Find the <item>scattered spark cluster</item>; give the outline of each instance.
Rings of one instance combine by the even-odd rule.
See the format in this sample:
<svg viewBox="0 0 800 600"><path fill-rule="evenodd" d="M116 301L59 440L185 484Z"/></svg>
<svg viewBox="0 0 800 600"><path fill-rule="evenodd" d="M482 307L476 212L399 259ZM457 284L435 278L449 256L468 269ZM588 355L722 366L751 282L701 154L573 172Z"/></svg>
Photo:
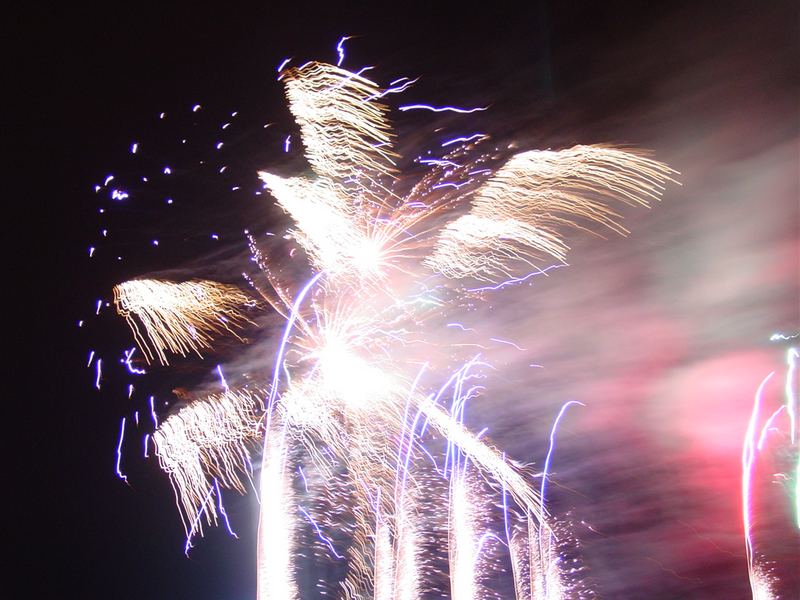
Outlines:
<svg viewBox="0 0 800 600"><path fill-rule="evenodd" d="M337 65L314 62L291 68L289 58L277 68L312 174L288 176L264 170L257 177L293 223L281 239L311 267L303 281L269 251L281 237L245 232L252 266L241 288L204 279L181 282L136 278L113 289L116 311L126 319L146 361L168 365L168 355L209 354L216 337L231 336L252 345L240 331L261 321L255 314L269 306L286 321L273 354L260 353L256 387L230 385L217 367L225 391L193 401L161 422L151 437L160 465L170 478L187 535L186 550L203 526L226 518L220 488L245 493L248 480L260 503L257 567L259 600L300 598L296 558L311 535L316 559L347 565L341 582L320 582L320 590L349 599L409 600L437 592L459 600L500 597L489 575L507 572L517 600L582 597L575 566L562 556L559 517L548 513L546 491L557 426L571 402L557 416L540 474L507 457L482 430L476 434L469 425L467 405L489 393L492 342L524 351L511 340L486 336L455 321L465 305L566 264L570 230L626 232L615 204L645 206L659 197L676 172L641 152L600 145L515 153L492 144L489 134L461 132L414 162L426 172L409 190L402 176L404 162L395 147L387 95L408 90L415 80L402 77L384 89L360 72L343 69L345 37L337 47ZM486 107L464 108L408 104L399 111L452 112L465 119ZM438 333L456 326L469 342L451 348ZM127 352L125 361L131 375L143 375ZM126 201L126 191L111 191L115 201ZM285 151L301 146L282 136ZM95 362L100 383L100 359L91 353L88 364ZM251 460L260 447L260 474ZM118 451L127 425L123 419Z"/></svg>

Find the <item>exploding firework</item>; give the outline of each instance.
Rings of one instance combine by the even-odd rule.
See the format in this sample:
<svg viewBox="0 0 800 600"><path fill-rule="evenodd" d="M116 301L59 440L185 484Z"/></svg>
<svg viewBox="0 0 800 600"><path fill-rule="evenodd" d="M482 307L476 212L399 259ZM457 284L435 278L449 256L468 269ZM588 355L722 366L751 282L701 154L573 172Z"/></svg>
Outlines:
<svg viewBox="0 0 800 600"><path fill-rule="evenodd" d="M273 358L264 357L258 388L227 390L195 401L165 420L152 437L161 466L171 479L187 535L187 552L192 537L223 514L219 487L243 492L252 469L251 452L261 446L257 572L259 599L284 600L301 597L296 578L299 531L312 530L321 556L347 562L347 573L339 584L342 597L410 600L447 587L455 600L473 600L492 594L487 575L503 571L502 560L509 560L517 599L567 598L571 581L560 571L555 517L548 515L544 486L537 490L532 473L467 425L467 403L486 393L489 357L452 351L428 332L433 319L458 313L465 298L480 300L474 282L503 286L566 263L569 230L605 229L626 234L614 203L645 206L658 197L675 172L641 152L600 145L512 154L486 146L490 137L480 133L446 142L442 156L417 160L430 171L408 191L403 191L386 96L406 90L414 81L398 80L385 90L362 74L315 62L278 71L314 177L284 176L263 170L257 176L294 224L286 235L302 248L314 273L305 282L289 281L249 233L250 256L260 271L246 280L264 302L257 302L234 286L199 280L177 283L147 279L128 281L114 288L114 300L148 362L210 350L216 336L237 334L249 319L246 311L270 306L286 320ZM502 499L505 536L497 530L493 511ZM400 108L469 113L476 110L411 105ZM306 493L298 494L299 476Z"/></svg>

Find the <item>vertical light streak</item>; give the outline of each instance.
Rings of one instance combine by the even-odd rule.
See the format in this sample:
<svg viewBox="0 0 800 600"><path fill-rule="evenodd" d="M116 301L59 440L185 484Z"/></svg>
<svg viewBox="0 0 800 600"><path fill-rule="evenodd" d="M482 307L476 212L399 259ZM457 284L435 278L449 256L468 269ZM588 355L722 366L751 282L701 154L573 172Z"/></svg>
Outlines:
<svg viewBox="0 0 800 600"><path fill-rule="evenodd" d="M260 497L261 501L258 530L257 547L257 600L295 600L299 595L294 577L293 556L295 548L295 525L293 517L294 500L287 471L287 452L282 435L268 437L264 448L260 484Z"/></svg>
<svg viewBox="0 0 800 600"><path fill-rule="evenodd" d="M774 371L767 375L758 387L755 395L753 408L745 435L742 456L742 514L747 564L753 598L758 599L770 597L765 595L764 582L759 570L755 564L755 555L753 542L751 534L752 522L752 481L757 453L756 440L757 423L761 406L763 391L766 385L774 375Z"/></svg>
<svg viewBox="0 0 800 600"><path fill-rule="evenodd" d="M373 578L374 582L374 600L395 600L394 589L394 582L395 560L389 523L385 521L380 509L380 494L378 494L378 503L376 512L374 547L375 557Z"/></svg>
<svg viewBox="0 0 800 600"><path fill-rule="evenodd" d="M398 508L396 545L397 563L395 579L396 600L418 600L420 596L420 582L421 577L419 563L420 551L417 526L415 517L413 500L405 494Z"/></svg>
<svg viewBox="0 0 800 600"><path fill-rule="evenodd" d="M468 483L466 474L460 469L455 469L451 478L450 490L449 537L448 543L450 570L451 600L479 600L478 590L477 557L478 542L476 529L474 499Z"/></svg>
<svg viewBox="0 0 800 600"><path fill-rule="evenodd" d="M546 501L546 487L549 476L550 468L550 463L553 452L555 448L556 437L556 433L561 420L569 407L573 405L587 406L581 402L572 400L565 403L561 408L552 426L549 438L549 445L545 460L540 491L540 499L542 514L544 512Z"/></svg>
<svg viewBox="0 0 800 600"><path fill-rule="evenodd" d="M787 362L789 369L787 374L785 387L786 403L786 409L789 416L790 424L790 434L792 446L796 443L797 427L796 423L797 405L797 401L796 364L799 355L797 348L790 348L787 352Z"/></svg>
<svg viewBox="0 0 800 600"><path fill-rule="evenodd" d="M95 388L100 391L100 385L102 373L102 359L98 358L96 362L96 369Z"/></svg>
<svg viewBox="0 0 800 600"><path fill-rule="evenodd" d="M238 535L234 532L231 526L228 515L224 507L222 499L222 493L219 484L219 482L215 477L214 482L214 486L218 502L218 506L219 512L222 516L226 525L226 528L231 536L238 539Z"/></svg>
<svg viewBox="0 0 800 600"><path fill-rule="evenodd" d="M352 38L350 36L343 36L339 41L336 47L337 53L338 54L337 67L340 67L345 57L344 42Z"/></svg>
<svg viewBox="0 0 800 600"><path fill-rule="evenodd" d="M154 424L154 428L157 430L159 425L158 422L158 418L156 414L155 407L155 401L154 396L149 396L150 413Z"/></svg>
<svg viewBox="0 0 800 600"><path fill-rule="evenodd" d="M119 478L128 483L127 476L122 473L121 468L122 447L124 439L125 429L126 423L126 419L124 416L121 421L120 431L118 443L116 453L116 473Z"/></svg>
<svg viewBox="0 0 800 600"><path fill-rule="evenodd" d="M218 364L216 368L220 381L220 382L222 386L225 391L229 391L229 387L227 382L224 376L221 365Z"/></svg>

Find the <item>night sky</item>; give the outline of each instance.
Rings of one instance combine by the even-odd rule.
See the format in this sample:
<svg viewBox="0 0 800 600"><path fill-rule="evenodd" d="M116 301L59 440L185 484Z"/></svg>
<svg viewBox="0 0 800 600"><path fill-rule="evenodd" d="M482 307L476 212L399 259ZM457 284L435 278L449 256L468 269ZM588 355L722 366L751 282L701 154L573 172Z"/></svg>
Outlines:
<svg viewBox="0 0 800 600"><path fill-rule="evenodd" d="M15 138L14 192L6 197L8 210L21 212L26 224L15 225L7 287L19 307L7 314L12 349L11 444L5 459L14 466L4 488L17 506L5 514L21 542L8 545L23 565L21 590L8 597L235 600L254 598L256 505L253 496L224 496L239 541L212 527L186 559L183 532L167 479L154 460L140 459L135 440L124 457L129 486L114 474L120 418L131 413L122 376L111 375L100 393L86 364L89 349L105 350L109 365L117 360L114 349L133 346L124 322L107 311L94 318L94 303L120 281L152 272L187 272L199 263L229 264L243 247L242 228L269 228L280 216L264 196L255 198L257 168L303 169L298 136L274 70L283 59L336 61L336 41L348 34L346 67L376 65L375 78L385 83L402 75L422 78L402 101L491 107L471 127L526 148L562 148L578 143L613 142L649 149L683 174L651 211L625 211L630 239L575 240L575 268L509 294L504 309L485 318L530 350L527 358L498 357L511 372L517 360L545 365L544 374L520 376L525 393L509 379L503 399L487 400L474 418L490 423L496 440L521 460L540 460L552 418L562 402L575 398L588 404L564 435L557 506L600 533L578 528L588 598L749 598L737 498L741 443L755 388L770 370L782 370L786 346L767 342L775 331L795 333L800 325L798 177L799 13L793 2L531 2L525 10L488 2L483 8L406 3L350 9L337 2L315 10L299 2L253 9L222 3L212 9L193 4L107 6L103 9L37 7L17 20L13 53L7 53L16 81L5 92L20 104L6 113ZM153 183L160 200L176 193L176 210L132 198L103 222L93 186L111 172L130 177L178 156L179 184ZM784 599L798 591L798 535L785 532L791 517L777 499L763 519ZM213 154L213 149L192 155L172 145L187 131L212 145L217 129L234 110L240 120L225 140L231 172L219 178L181 166ZM394 113L401 149L422 147L440 121ZM150 389L166 401L174 387L209 384L211 362L167 375ZM108 247L126 260L89 259L86 252L106 224L116 237ZM144 164L132 162L129 147L141 141ZM282 140L292 133L296 152L286 157ZM192 105L204 106L193 125ZM157 120L163 110L171 117L167 126Z"/></svg>

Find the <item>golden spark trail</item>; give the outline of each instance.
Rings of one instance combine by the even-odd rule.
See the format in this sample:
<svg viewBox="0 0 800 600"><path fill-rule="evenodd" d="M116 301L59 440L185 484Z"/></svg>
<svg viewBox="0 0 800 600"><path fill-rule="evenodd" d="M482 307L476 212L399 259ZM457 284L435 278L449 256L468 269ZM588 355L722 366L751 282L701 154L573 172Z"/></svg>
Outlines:
<svg viewBox="0 0 800 600"><path fill-rule="evenodd" d="M565 260L568 247L560 232L565 226L584 228L596 223L623 235L628 231L619 224L619 215L602 201L618 200L628 204L648 206L649 200L658 198L674 171L663 164L635 153L604 146L576 146L568 150L523 152L512 157L475 193L469 213L446 225L439 237L434 253L424 261L428 266L450 278L472 277L493 282L510 277L521 263L529 270L538 268L545 259Z"/></svg>
<svg viewBox="0 0 800 600"><path fill-rule="evenodd" d="M258 394L243 390L239 390L211 396L195 402L166 419L152 436L160 466L168 475L176 495L179 509L188 537L192 523L198 522L202 535L202 524L199 518L204 501L212 484L209 478L215 478L226 487L245 494L245 489L240 477L250 460L250 448L258 439L257 411L263 410ZM213 503L206 503L207 521L216 523L216 510Z"/></svg>
<svg viewBox="0 0 800 600"><path fill-rule="evenodd" d="M167 364L166 351L184 356L192 351L199 355L202 348L210 349L214 334L221 334L223 330L236 335L232 328L240 325L247 320L243 311L243 307L255 305L253 301L236 287L209 281L200 280L178 283L149 279L126 281L114 287L114 300L118 313L125 317L141 350L149 363L157 357L162 364ZM134 315L142 323L147 339L142 335Z"/></svg>

